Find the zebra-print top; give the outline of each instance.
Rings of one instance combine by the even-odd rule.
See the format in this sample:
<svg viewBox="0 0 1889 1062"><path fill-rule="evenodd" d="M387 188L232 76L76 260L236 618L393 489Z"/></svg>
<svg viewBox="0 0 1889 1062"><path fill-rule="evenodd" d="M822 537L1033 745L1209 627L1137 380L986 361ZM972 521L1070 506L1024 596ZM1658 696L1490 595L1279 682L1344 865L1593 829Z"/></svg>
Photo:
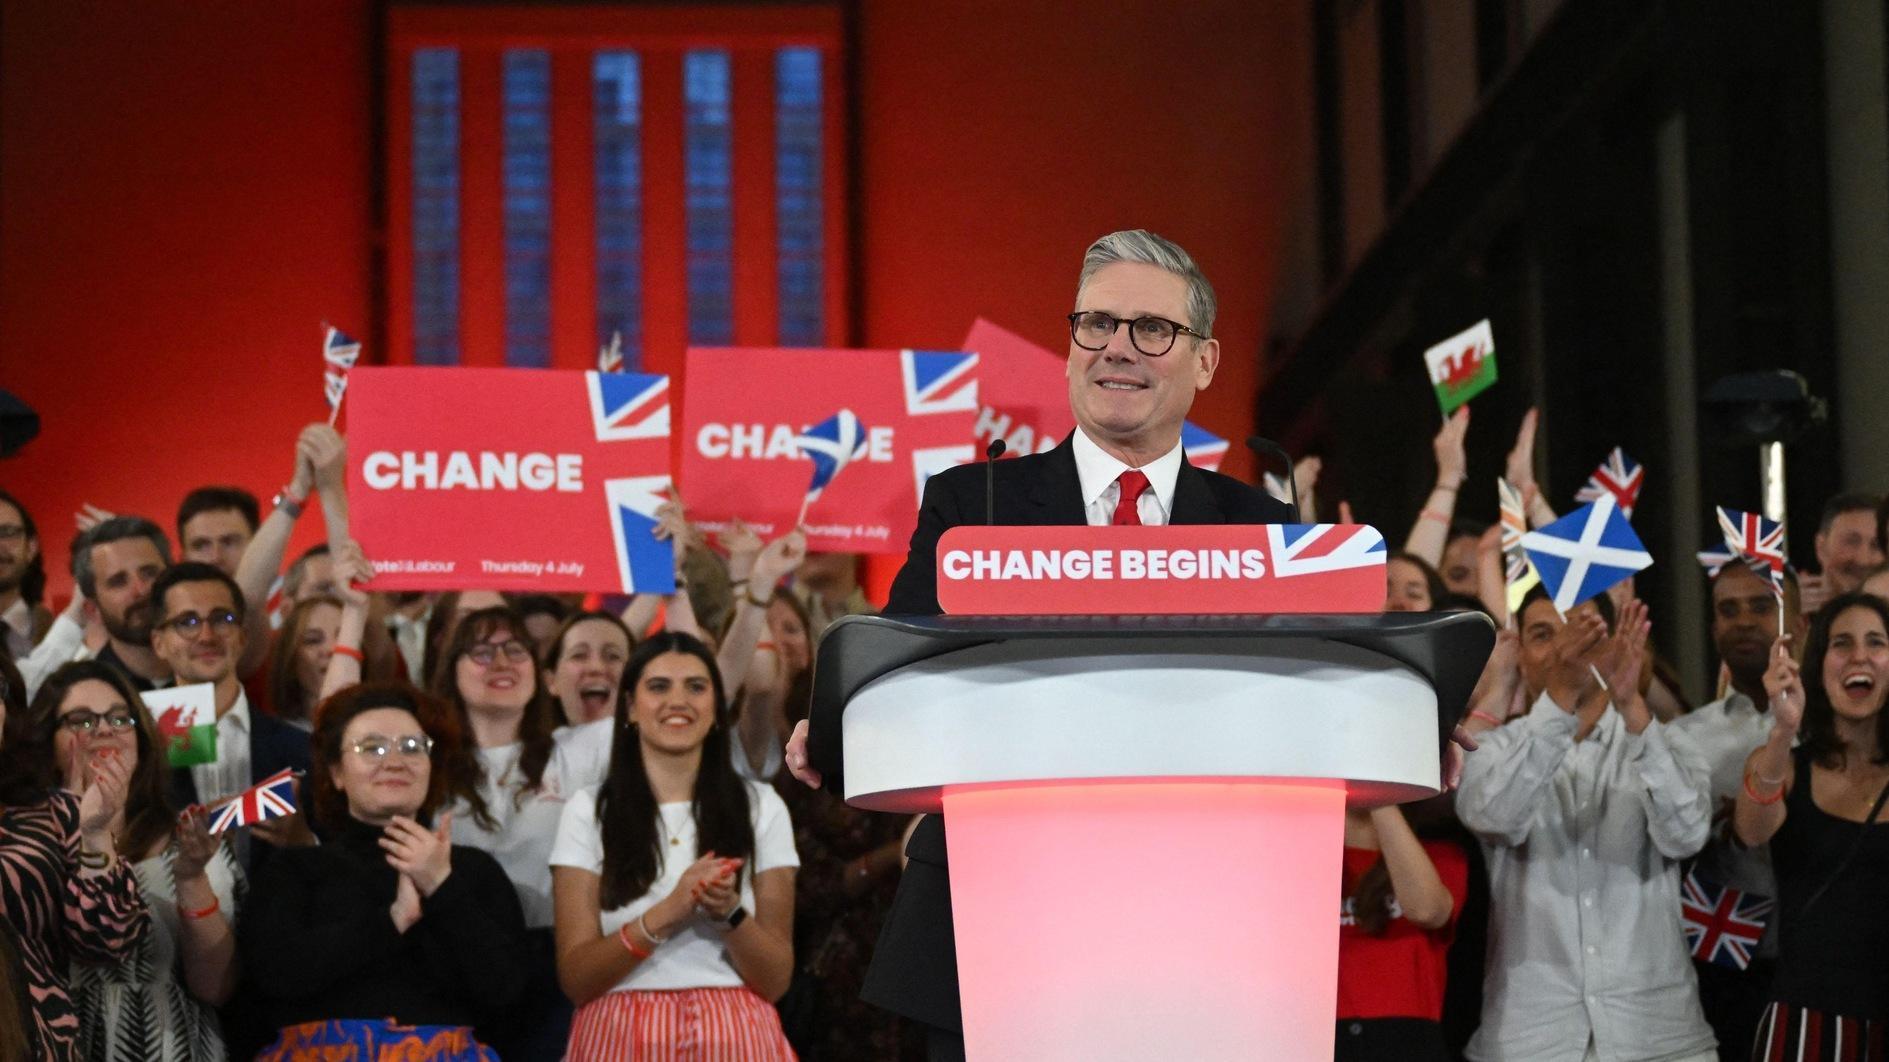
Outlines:
<svg viewBox="0 0 1889 1062"><path fill-rule="evenodd" d="M67 989L66 973L71 962L116 963L129 954L148 929L148 914L129 864L120 858L106 875L79 877L79 798L71 793L55 791L40 805L0 808L0 908L16 933L27 977L38 1057L61 1062L75 1058L79 1022Z"/></svg>

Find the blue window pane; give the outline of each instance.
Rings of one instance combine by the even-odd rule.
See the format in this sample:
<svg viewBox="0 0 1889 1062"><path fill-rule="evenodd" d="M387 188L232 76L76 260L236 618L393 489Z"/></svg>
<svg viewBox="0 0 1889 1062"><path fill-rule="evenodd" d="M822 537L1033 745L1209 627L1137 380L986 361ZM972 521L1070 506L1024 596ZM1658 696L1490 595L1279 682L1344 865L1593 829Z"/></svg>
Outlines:
<svg viewBox="0 0 1889 1062"><path fill-rule="evenodd" d="M816 47L788 47L776 51L776 148L778 339L782 344L816 346L824 342L823 270L821 54Z"/></svg>
<svg viewBox="0 0 1889 1062"><path fill-rule="evenodd" d="M503 116L502 203L504 226L505 328L505 363L520 367L548 367L550 363L550 229L551 201L550 116L550 60L543 49L509 49L503 54Z"/></svg>
<svg viewBox="0 0 1889 1062"><path fill-rule="evenodd" d="M459 87L457 50L452 48L423 48L413 51L411 85L412 256L413 278L412 303L414 359L418 364L451 365L459 363Z"/></svg>
<svg viewBox="0 0 1889 1062"><path fill-rule="evenodd" d="M597 52L593 61L593 113L595 204L597 345L606 346L614 333L621 333L624 371L640 372L642 345L642 240L641 105L639 57L633 51Z"/></svg>
<svg viewBox="0 0 1889 1062"><path fill-rule="evenodd" d="M729 53L719 50L688 51L684 60L686 241L689 338L694 344L728 344L733 342L732 272L733 236L731 201L731 69Z"/></svg>

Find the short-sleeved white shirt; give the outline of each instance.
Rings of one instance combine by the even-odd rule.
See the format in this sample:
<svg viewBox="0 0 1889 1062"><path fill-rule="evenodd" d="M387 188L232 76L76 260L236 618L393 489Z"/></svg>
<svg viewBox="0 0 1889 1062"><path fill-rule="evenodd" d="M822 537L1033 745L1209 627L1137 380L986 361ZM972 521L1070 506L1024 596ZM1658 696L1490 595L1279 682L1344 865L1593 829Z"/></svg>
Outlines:
<svg viewBox="0 0 1889 1062"><path fill-rule="evenodd" d="M669 990L710 987L737 987L744 983L727 956L722 930L698 920L679 930L617 984L613 990ZM659 804L663 857L657 879L645 894L622 907L601 912L600 929L605 935L615 933L669 894L696 857L697 836L690 802ZM770 787L747 782L756 846L751 864L754 875L781 867L799 867L787 806ZM595 815L597 789L593 786L571 796L564 809L549 863L602 874L602 843ZM742 874L741 903L752 913L755 907L751 874Z"/></svg>

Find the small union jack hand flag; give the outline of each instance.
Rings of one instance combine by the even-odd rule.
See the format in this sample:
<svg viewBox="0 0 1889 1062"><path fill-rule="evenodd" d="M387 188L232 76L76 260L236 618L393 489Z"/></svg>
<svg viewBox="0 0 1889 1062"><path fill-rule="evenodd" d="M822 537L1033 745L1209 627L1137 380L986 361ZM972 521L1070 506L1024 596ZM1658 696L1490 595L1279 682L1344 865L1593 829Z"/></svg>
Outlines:
<svg viewBox="0 0 1889 1062"><path fill-rule="evenodd" d="M1772 899L1714 883L1698 876L1695 870L1687 874L1682 883L1681 910L1683 927L1690 953L1696 959L1739 970L1748 968L1776 903Z"/></svg>
<svg viewBox="0 0 1889 1062"><path fill-rule="evenodd" d="M1782 598L1785 566L1784 529L1781 523L1769 520L1758 514L1719 507L1715 510L1727 547L1759 574L1768 576L1774 593Z"/></svg>
<svg viewBox="0 0 1889 1062"><path fill-rule="evenodd" d="M211 834L221 833L233 827L250 826L265 820L287 816L296 812L293 771L284 769L212 809L208 829Z"/></svg>
<svg viewBox="0 0 1889 1062"><path fill-rule="evenodd" d="M328 325L325 332L323 347L323 355L326 363L335 367L344 373L353 368L361 352L361 344L337 328Z"/></svg>
<svg viewBox="0 0 1889 1062"><path fill-rule="evenodd" d="M1621 512L1630 519L1644 483L1644 468L1615 446L1574 497L1577 502L1584 503L1596 500L1604 494L1612 494Z"/></svg>
<svg viewBox="0 0 1889 1062"><path fill-rule="evenodd" d="M620 330L613 332L610 343L598 349L598 371L608 373L623 372L625 367L622 334Z"/></svg>

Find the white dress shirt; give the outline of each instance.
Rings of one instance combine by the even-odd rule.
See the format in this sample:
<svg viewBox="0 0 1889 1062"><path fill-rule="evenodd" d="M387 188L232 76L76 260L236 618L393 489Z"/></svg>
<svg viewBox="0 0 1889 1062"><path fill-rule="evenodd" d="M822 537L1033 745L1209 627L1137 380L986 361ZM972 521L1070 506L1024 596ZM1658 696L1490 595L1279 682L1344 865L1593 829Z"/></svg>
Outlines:
<svg viewBox="0 0 1889 1062"><path fill-rule="evenodd" d="M239 685L236 699L231 708L217 719L217 759L209 763L190 766L199 804L207 805L242 792L251 785L250 712L246 694Z"/></svg>
<svg viewBox="0 0 1889 1062"><path fill-rule="evenodd" d="M1700 850L1710 829L1711 808L1705 760L1687 736L1654 720L1638 735L1628 733L1619 714L1610 705L1585 740L1574 741L1580 721L1543 694L1524 717L1478 736L1482 746L1467 755L1456 810L1462 822L1482 839L1487 857L1491 902L1483 1023L1465 1052L1474 1061L1579 1062L1592 1043L1593 1057L1610 1062L1667 1059L1711 1052L1715 1039L1702 1014L1679 914L1679 862Z"/></svg>
<svg viewBox="0 0 1889 1062"><path fill-rule="evenodd" d="M1737 843L1731 832L1731 810L1744 783L1745 766L1751 753L1768 740L1773 719L1767 711L1760 711L1749 697L1733 689L1723 698L1673 720L1671 726L1688 737L1700 750L1710 770L1710 793L1714 811L1712 839L1698 859L1699 873L1713 882L1775 899L1776 885L1768 844L1749 849ZM1775 956L1775 919L1760 949L1760 954Z"/></svg>
<svg viewBox="0 0 1889 1062"><path fill-rule="evenodd" d="M1131 467L1106 452L1079 427L1074 432L1072 445L1087 521L1090 526L1109 526L1120 497L1119 476ZM1183 445L1178 441L1170 451L1140 469L1148 478L1151 487L1138 498L1137 511L1143 525L1166 525L1169 521L1177 478L1183 455Z"/></svg>
<svg viewBox="0 0 1889 1062"><path fill-rule="evenodd" d="M29 656L34 645L32 636L33 608L20 596L5 611L0 611L0 627L4 627L4 634L11 659L18 661Z"/></svg>
<svg viewBox="0 0 1889 1062"><path fill-rule="evenodd" d="M91 654L84 644L84 628L62 612L55 619L45 638L25 657L16 659L26 690L26 695L29 700L35 695L46 677L68 662L90 658Z"/></svg>

